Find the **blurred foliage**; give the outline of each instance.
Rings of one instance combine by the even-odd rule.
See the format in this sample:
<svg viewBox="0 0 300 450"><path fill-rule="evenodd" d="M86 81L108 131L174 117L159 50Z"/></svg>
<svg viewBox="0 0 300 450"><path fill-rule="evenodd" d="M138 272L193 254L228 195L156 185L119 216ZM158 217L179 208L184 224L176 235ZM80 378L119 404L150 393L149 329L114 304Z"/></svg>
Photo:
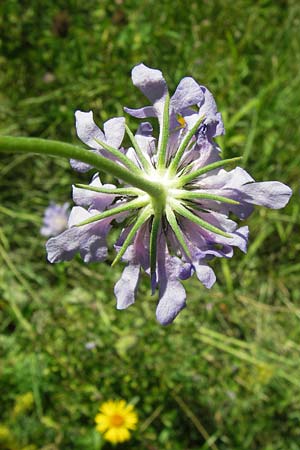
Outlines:
<svg viewBox="0 0 300 450"><path fill-rule="evenodd" d="M225 157L243 155L243 164L257 180L277 179L294 187L294 196L285 211L258 210L249 221L251 239L248 255L237 254L232 261L215 261L218 284L210 292L200 287L196 280L187 282L188 306L170 327L164 328L157 324L154 317L156 298L150 296L147 278L141 285L136 304L126 311L115 311L112 286L121 274L121 265L113 270L106 263L84 266L80 260L52 266L46 262L43 237L38 236L43 210L51 199L61 203L69 200L71 184L88 178L71 171L68 162L32 156L2 157L0 169L0 358L0 386L1 396L0 448L4 450L110 449L94 429L94 417L100 403L111 398L122 398L135 404L140 418L139 428L130 442L119 446L124 449L161 450L300 450L300 334L299 239L300 93L300 6L298 0L235 0L192 1L116 0L66 0L4 0L0 6L0 134L40 136L75 142L74 109L93 110L99 124L113 116L122 114L123 106L145 105L145 98L131 85L130 70L138 62L162 69L172 91L183 76L190 75L211 89L223 114L227 133L220 141Z"/></svg>

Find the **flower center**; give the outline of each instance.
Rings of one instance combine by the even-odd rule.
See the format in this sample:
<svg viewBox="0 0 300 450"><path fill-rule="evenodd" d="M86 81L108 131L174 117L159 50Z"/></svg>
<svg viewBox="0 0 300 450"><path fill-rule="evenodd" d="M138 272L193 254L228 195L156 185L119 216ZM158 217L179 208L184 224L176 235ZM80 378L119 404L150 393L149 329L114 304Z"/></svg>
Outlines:
<svg viewBox="0 0 300 450"><path fill-rule="evenodd" d="M112 427L121 427L124 423L124 419L121 415L117 414L115 414L111 416L110 421Z"/></svg>
<svg viewBox="0 0 300 450"><path fill-rule="evenodd" d="M156 185L160 187L160 194L155 197L149 196L149 199L152 204L154 211L162 213L164 211L169 199L173 192L176 188L178 184L178 179L174 176L170 176L167 170L160 172L159 170L155 170L149 177L151 181L156 183Z"/></svg>

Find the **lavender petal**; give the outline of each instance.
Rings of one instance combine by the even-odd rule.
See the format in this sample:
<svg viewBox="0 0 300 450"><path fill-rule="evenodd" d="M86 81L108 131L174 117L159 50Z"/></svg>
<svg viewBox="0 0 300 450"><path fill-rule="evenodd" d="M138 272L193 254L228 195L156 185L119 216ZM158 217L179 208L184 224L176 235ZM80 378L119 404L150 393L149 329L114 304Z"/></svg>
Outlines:
<svg viewBox="0 0 300 450"><path fill-rule="evenodd" d="M75 186L72 187L73 195L73 199L77 206L83 206L98 210L100 212L104 211L113 201L115 199L115 195L111 194L106 194L93 191L86 189L78 188ZM101 187L112 189L114 189L116 185L108 184L102 185L101 181L98 175L99 174L95 174L92 179L91 183L89 185L92 187L96 187L100 188Z"/></svg>
<svg viewBox="0 0 300 450"><path fill-rule="evenodd" d="M110 119L104 123L103 128L104 129L105 141L111 146L118 149L120 147L124 137L125 131L125 118L123 117L118 117Z"/></svg>
<svg viewBox="0 0 300 450"><path fill-rule="evenodd" d="M214 272L212 268L205 264L200 262L193 261L193 265L195 269L197 277L205 287L209 289L213 286L216 281L216 277Z"/></svg>
<svg viewBox="0 0 300 450"><path fill-rule="evenodd" d="M179 313L186 305L186 294L185 290L180 282L176 279L168 279L163 290L161 290L159 302L156 311L156 316L159 323L163 325L167 325L171 323L176 317Z"/></svg>
<svg viewBox="0 0 300 450"><path fill-rule="evenodd" d="M121 277L116 284L114 290L115 295L117 299L117 309L121 310L125 309L135 302L135 295L139 279L140 269L140 264L129 264L124 270Z"/></svg>
<svg viewBox="0 0 300 450"><path fill-rule="evenodd" d="M124 107L124 111L132 116L137 118L142 119L150 117L156 117L157 114L156 113L155 109L151 106L147 106L141 108L135 109Z"/></svg>
<svg viewBox="0 0 300 450"><path fill-rule="evenodd" d="M204 95L202 90L200 86L193 78L189 77L185 77L179 83L175 92L171 98L171 108L177 113L182 113L185 109L189 107L197 104L204 101Z"/></svg>
<svg viewBox="0 0 300 450"><path fill-rule="evenodd" d="M48 240L46 247L48 255L48 259L51 263L56 262L67 261L73 258L78 251L85 262L103 261L107 255L107 250L106 237L111 226L110 223L113 218L104 219L94 223L78 227L73 227L73 225L78 224L82 221L98 213L98 211L93 211L89 212L80 207L74 207L71 212L69 220L69 228L61 234Z"/></svg>
<svg viewBox="0 0 300 450"><path fill-rule="evenodd" d="M279 209L285 207L289 200L292 194L292 190L286 185L282 183L275 181L268 182L256 182L244 185L239 189L243 196L243 200L247 202L252 204L264 206L273 209Z"/></svg>

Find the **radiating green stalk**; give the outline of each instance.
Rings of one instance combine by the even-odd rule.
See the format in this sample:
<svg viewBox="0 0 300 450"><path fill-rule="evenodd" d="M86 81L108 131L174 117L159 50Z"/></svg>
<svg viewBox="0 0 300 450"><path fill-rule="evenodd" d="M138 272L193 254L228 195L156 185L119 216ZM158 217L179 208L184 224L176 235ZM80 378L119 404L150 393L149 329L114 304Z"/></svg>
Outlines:
<svg viewBox="0 0 300 450"><path fill-rule="evenodd" d="M129 137L132 144L141 163L142 163L143 168L149 172L152 172L150 171L154 169L153 168L151 164L144 155L143 152L139 146L137 141L135 137L128 126L125 123L125 127L128 137Z"/></svg>
<svg viewBox="0 0 300 450"><path fill-rule="evenodd" d="M166 212L166 217L177 239L188 257L191 258L190 252L188 247L186 243L182 232L177 222L176 217L172 209L168 206L167 205Z"/></svg>
<svg viewBox="0 0 300 450"><path fill-rule="evenodd" d="M175 174L181 158L190 142L191 139L195 134L204 118L204 115L197 120L197 121L193 127L189 130L183 139L169 167L170 175L171 175Z"/></svg>
<svg viewBox="0 0 300 450"><path fill-rule="evenodd" d="M222 236L227 238L231 238L233 237L229 234L218 228L214 226L202 219L198 216L195 215L186 208L176 200L172 200L171 207L177 212L184 217L188 219L203 228L214 233Z"/></svg>
<svg viewBox="0 0 300 450"><path fill-rule="evenodd" d="M157 155L158 157L157 164L157 168L160 170L165 168L166 160L166 155L169 136L169 113L170 97L168 91L165 98L165 99L163 115L162 122L160 129L160 134L159 138L158 151Z"/></svg>
<svg viewBox="0 0 300 450"><path fill-rule="evenodd" d="M234 158L233 158L222 160L216 162L203 167L197 170L186 175L181 176L179 179L178 186L183 186L201 175L208 172L223 166L239 161L243 158L241 157L236 157Z"/></svg>
<svg viewBox="0 0 300 450"><path fill-rule="evenodd" d="M193 191L181 190L177 190L175 191L174 192L174 197L180 199L199 199L219 201L220 202L234 205L238 205L241 203L237 201L226 197L217 195L204 192Z"/></svg>
<svg viewBox="0 0 300 450"><path fill-rule="evenodd" d="M140 190L135 188L115 188L109 189L111 188L97 187L93 186L84 184L75 184L74 186L78 188L87 190L106 194L110 194L120 196L124 195L135 196L142 195L143 193L144 192Z"/></svg>
<svg viewBox="0 0 300 450"><path fill-rule="evenodd" d="M132 240L137 232L146 221L148 220L152 213L152 208L149 204L141 211L137 219L126 238L120 250L111 265L112 267L119 261L126 251Z"/></svg>
<svg viewBox="0 0 300 450"><path fill-rule="evenodd" d="M140 174L141 170L124 154L119 150L96 138L93 140L97 143L108 152L112 154L114 156L121 162L129 169L134 173L136 173Z"/></svg>
<svg viewBox="0 0 300 450"><path fill-rule="evenodd" d="M155 214L153 218L152 226L150 236L150 241L149 245L150 249L150 275L152 288L152 292L154 291L153 287L155 286L156 278L156 272L157 250L157 241L159 228L161 220L161 218L160 214Z"/></svg>
<svg viewBox="0 0 300 450"><path fill-rule="evenodd" d="M138 198L114 208L105 211L99 214L95 215L88 219L74 226L78 227L92 223L112 216L123 212L129 211L133 209L140 208L144 206L149 203L149 199L145 198L144 199Z"/></svg>
<svg viewBox="0 0 300 450"><path fill-rule="evenodd" d="M161 195L162 188L150 180L145 178L141 175L134 173L114 162L104 157L89 150L83 149L74 145L51 140L47 140L35 138L0 136L0 152L5 153L33 153L40 154L63 157L69 159L75 159L91 165L97 169L110 174L124 181L133 186L143 190L153 197Z"/></svg>

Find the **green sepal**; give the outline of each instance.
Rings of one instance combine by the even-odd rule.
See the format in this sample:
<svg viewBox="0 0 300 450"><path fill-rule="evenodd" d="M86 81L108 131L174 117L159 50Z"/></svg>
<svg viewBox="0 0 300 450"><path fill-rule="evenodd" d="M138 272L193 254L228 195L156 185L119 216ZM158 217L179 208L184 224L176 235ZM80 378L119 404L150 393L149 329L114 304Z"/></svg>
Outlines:
<svg viewBox="0 0 300 450"><path fill-rule="evenodd" d="M129 211L133 209L140 208L148 204L150 200L146 199L142 200L143 199L135 199L131 201L117 207L107 210L102 213L95 215L88 219L78 224L73 225L77 227L89 224L100 220L123 212Z"/></svg>
<svg viewBox="0 0 300 450"><path fill-rule="evenodd" d="M114 188L112 189L108 188L96 187L88 185L82 184L75 184L74 186L78 188L87 190L106 194L110 194L120 196L124 195L135 196L142 195L145 193L144 192L136 188Z"/></svg>
<svg viewBox="0 0 300 450"><path fill-rule="evenodd" d="M168 143L169 135L169 113L170 97L168 91L165 98L165 99L162 122L160 130L157 159L157 168L159 169L163 169L165 168L166 160L166 155Z"/></svg>
<svg viewBox="0 0 300 450"><path fill-rule="evenodd" d="M235 205L239 205L241 203L237 201L226 197L208 193L194 191L180 190L179 190L174 192L174 197L180 199L200 199L218 201L224 203Z"/></svg>
<svg viewBox="0 0 300 450"><path fill-rule="evenodd" d="M232 236L231 235L216 227L210 224L204 220L199 217L195 215L186 208L176 200L173 200L171 205L174 210L184 217L188 219L196 224L202 228L203 228L214 233L222 236L226 238L232 238Z"/></svg>
<svg viewBox="0 0 300 450"><path fill-rule="evenodd" d="M149 205L142 209L133 226L130 231L125 240L120 250L111 265L112 267L119 261L126 251L136 233L147 220L148 220L152 213L152 209L150 205Z"/></svg>
<svg viewBox="0 0 300 450"><path fill-rule="evenodd" d="M95 138L94 137L94 141L98 143L100 146L113 155L120 161L129 169L133 172L141 174L141 170L125 155L119 150L113 147L112 147L104 142Z"/></svg>
<svg viewBox="0 0 300 450"><path fill-rule="evenodd" d="M128 136L135 150L137 155L145 170L146 170L149 172L150 172L154 169L151 164L144 155L140 147L139 146L137 141L135 137L128 126L125 123L125 128Z"/></svg>
<svg viewBox="0 0 300 450"><path fill-rule="evenodd" d="M166 212L166 217L177 239L188 257L191 258L190 252L188 247L185 241L184 236L177 222L176 217L172 209L168 206L167 205Z"/></svg>
<svg viewBox="0 0 300 450"><path fill-rule="evenodd" d="M152 294L154 291L153 287L156 281L156 272L157 250L157 240L159 228L161 220L161 216L159 214L155 214L153 218L151 230L150 235L150 241L149 245L150 249L150 274L152 290Z"/></svg>
<svg viewBox="0 0 300 450"><path fill-rule="evenodd" d="M237 157L233 158L222 160L216 162L203 167L197 170L186 175L181 176L179 179L178 186L183 186L203 174L223 166L239 161L243 158L241 157Z"/></svg>
<svg viewBox="0 0 300 450"><path fill-rule="evenodd" d="M182 156L190 142L191 139L195 134L203 120L205 116L201 116L194 125L187 133L183 139L169 167L170 174L175 174L177 168Z"/></svg>

